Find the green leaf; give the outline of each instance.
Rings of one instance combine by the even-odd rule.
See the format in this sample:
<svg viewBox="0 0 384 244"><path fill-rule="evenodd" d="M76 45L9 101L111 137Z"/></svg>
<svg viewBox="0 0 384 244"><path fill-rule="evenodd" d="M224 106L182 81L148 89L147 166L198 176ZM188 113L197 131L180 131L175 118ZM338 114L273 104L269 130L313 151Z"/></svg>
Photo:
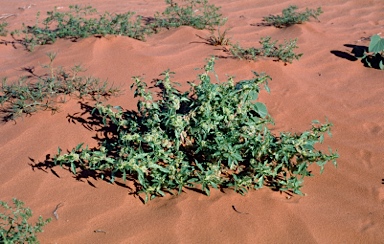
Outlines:
<svg viewBox="0 0 384 244"><path fill-rule="evenodd" d="M79 151L82 146L84 143L82 143L78 144L75 148L75 151Z"/></svg>
<svg viewBox="0 0 384 244"><path fill-rule="evenodd" d="M375 35L371 37L370 45L369 46L369 52L379 53L383 51L384 51L384 38L382 38L378 35Z"/></svg>
<svg viewBox="0 0 384 244"><path fill-rule="evenodd" d="M76 174L76 167L74 163L72 161L71 164L71 170L73 174Z"/></svg>
<svg viewBox="0 0 384 244"><path fill-rule="evenodd" d="M265 118L268 114L267 108L266 108L265 104L258 102L254 104L254 108L257 113L263 118Z"/></svg>
<svg viewBox="0 0 384 244"><path fill-rule="evenodd" d="M258 93L255 91L250 91L249 96L251 97L249 97L251 101L256 100L258 97Z"/></svg>

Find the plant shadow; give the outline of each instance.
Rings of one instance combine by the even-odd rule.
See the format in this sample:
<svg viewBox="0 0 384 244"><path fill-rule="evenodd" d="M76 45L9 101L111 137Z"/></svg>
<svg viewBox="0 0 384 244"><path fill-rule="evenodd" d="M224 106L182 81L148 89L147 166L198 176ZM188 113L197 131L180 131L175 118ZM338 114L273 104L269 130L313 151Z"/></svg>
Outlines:
<svg viewBox="0 0 384 244"><path fill-rule="evenodd" d="M269 27L274 25L266 22L259 22L261 23L256 23L250 24L251 26L264 27ZM285 27L275 27L281 29L283 28L287 28Z"/></svg>
<svg viewBox="0 0 384 244"><path fill-rule="evenodd" d="M80 101L79 103L82 111L84 112L79 113L69 114L67 116L68 123L80 124L87 130L96 132L96 135L92 138L99 142L107 140L109 144L114 142L117 135L117 127L111 123L104 124L103 119L96 111L96 107ZM103 181L115 184L121 187L128 188L131 194L136 194L139 189L134 178L128 175L127 174L126 180L134 183L136 189L133 189L127 184L122 183L118 181L114 181L113 177L119 179L123 178L122 174L118 173L113 174L108 171L98 171L89 169L88 167L79 163L75 163L76 174L73 176L77 181L86 182L91 186L97 188L91 181L103 180ZM29 158L30 162L29 164L34 172L36 169L47 173L52 172L57 178L61 178L54 168L59 165L55 165L55 156L47 154L44 161L38 163L34 158ZM62 165L62 168L70 172L74 170L67 166ZM93 148L92 150L97 150L97 148Z"/></svg>
<svg viewBox="0 0 384 244"><path fill-rule="evenodd" d="M368 47L366 46L351 44L344 44L345 47L352 48L350 52L350 53L342 51L336 50L332 50L329 52L336 56L353 62L358 60L362 63L363 63L364 67L370 67L376 69L380 69L380 61L382 61L382 58L380 54L374 55L366 55L368 52Z"/></svg>
<svg viewBox="0 0 384 244"><path fill-rule="evenodd" d="M24 47L25 48L23 44L20 41L16 40L11 41L2 39L1 41L0 39L0 44L3 45L7 46L9 45L13 47L14 49L18 49L17 45L20 45Z"/></svg>

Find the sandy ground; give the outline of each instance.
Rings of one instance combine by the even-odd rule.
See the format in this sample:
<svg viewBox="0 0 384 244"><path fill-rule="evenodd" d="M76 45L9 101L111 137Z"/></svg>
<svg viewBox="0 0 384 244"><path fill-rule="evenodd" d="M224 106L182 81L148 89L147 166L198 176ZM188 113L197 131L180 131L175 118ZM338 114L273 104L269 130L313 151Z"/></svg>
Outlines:
<svg viewBox="0 0 384 244"><path fill-rule="evenodd" d="M250 192L244 197L230 190L223 192L214 191L210 197L187 189L182 195L158 198L145 205L125 187L108 183L99 179L85 178L78 180L67 170L56 167L45 170L33 169L30 164L44 162L47 154L54 155L59 145L63 150L71 149L82 141L94 147L97 143L93 138L98 132L86 129L81 123L68 121L67 116L83 112L77 100L73 99L61 107L61 112L54 115L45 112L0 125L0 199L9 201L14 197L22 200L33 209L35 216L53 217L52 213L58 203L64 203L58 211L59 219L54 219L38 237L42 243L384 243L384 163L384 72L379 70L365 67L361 62L348 59L352 49L349 45L369 46L369 41L365 38L384 31L384 3L380 0L321 0L317 1L297 0L270 1L266 0L212 0L228 19L225 27L230 28L229 37L246 47L257 46L259 38L267 35L279 40L298 38L299 52L304 54L300 60L287 65L268 59L252 62L223 58L217 60L216 70L223 81L226 74L235 75L237 80L253 77L251 71L266 72L274 79L270 82L271 93L262 92L260 100L266 104L276 124L276 131L302 131L309 128L312 120L317 119L324 122L326 117L334 124L332 138L326 138L325 145L337 150L340 155L337 170L329 163L321 176L317 167L313 167L314 177L306 179L303 190L307 195L303 197L297 196L287 199L287 195L266 189ZM195 69L203 66L206 58L211 55L226 56L219 48L207 45L198 36L208 36L208 31L184 27L148 37L146 43L124 37L88 38L75 42L60 40L52 45L37 47L34 52L27 52L20 46L0 45L0 76L14 80L25 74L21 69L34 66L37 73L42 72L38 65L47 63L46 52L58 52L56 64L68 67L81 63L87 70L87 74L105 79L126 90L123 96L110 99L108 103L130 109L136 107L129 89L132 76L143 75L148 83L168 68L175 72L175 80L182 82L195 79L198 73ZM65 8L74 3L89 4L85 1L22 1L0 0L0 14L10 13L16 15L7 19L10 30L20 28L22 23L34 23L37 11L43 14L57 6ZM324 12L319 18L321 22L313 21L283 29L256 25L268 14L278 14L290 4L298 5L301 9L322 7ZM163 0L97 1L91 3L100 11L120 12L134 11L143 16L150 16L166 7ZM240 214L232 210L233 205L240 211L250 214ZM17 9L32 3L31 7L24 10Z"/></svg>

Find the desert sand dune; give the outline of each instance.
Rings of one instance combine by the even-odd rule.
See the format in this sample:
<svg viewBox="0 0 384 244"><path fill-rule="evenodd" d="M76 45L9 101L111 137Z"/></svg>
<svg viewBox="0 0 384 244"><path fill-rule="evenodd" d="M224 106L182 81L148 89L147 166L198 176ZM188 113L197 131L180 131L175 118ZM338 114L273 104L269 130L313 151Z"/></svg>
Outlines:
<svg viewBox="0 0 384 244"><path fill-rule="evenodd" d="M216 190L208 197L198 192L187 190L180 195L157 198L145 205L122 184L113 184L90 176L77 180L68 170L58 167L37 169L30 166L35 163L43 162L48 154L53 156L59 147L68 151L83 141L91 147L97 146L97 128L88 129L78 121L70 121L67 116L83 112L78 100L74 98L61 106L61 112L53 115L47 111L0 125L0 199L9 201L14 197L22 200L33 210L35 218L40 215L54 219L38 237L42 243L384 243L384 186L382 182L384 175L384 71L366 67L358 60L343 58L353 56L351 45L369 46L369 36L384 32L384 6L381 0L284 1L212 0L228 20L224 28L229 28L228 36L245 47L258 46L259 37L268 36L280 41L297 38L298 52L303 54L302 58L286 65L263 57L256 62L232 59L218 47L207 45L200 37L209 36L209 31L185 27L169 30L147 37L146 42L118 36L92 37L76 41L60 40L51 45L37 46L33 52L28 52L19 45L0 45L0 76L13 80L27 73L22 68L35 67L35 74L45 73L38 65L48 63L47 52L58 52L55 64L68 67L81 63L87 70L85 74L105 79L124 90L124 95L110 98L107 103L121 106L126 109L134 109L136 105L130 86L132 76L143 76L148 83L166 69L176 72L174 80L184 83L195 79L206 59L212 55L222 56L216 63L216 72L223 81L227 74L236 76L236 80L252 78L252 71L265 72L273 78L269 83L271 93L261 92L260 101L265 103L276 124L274 131L299 132L310 128L311 121L316 119L324 122L326 118L333 123L332 138L326 137L323 147L336 149L340 155L337 170L329 163L321 175L317 166L310 166L316 176L305 179L303 190L307 196L293 196L288 199L286 194L273 191L267 188L242 196L227 188L224 193ZM84 1L50 1L36 0L30 8L21 11L18 7L28 6L29 2L0 0L0 13L16 14L8 19L10 30L20 28L23 22L33 24L38 10L43 14L57 6L66 10L70 4L89 4ZM282 9L294 4L301 9L322 7L324 13L316 20L282 29L258 25L264 16L281 13ZM142 16L153 16L156 11L161 12L165 7L164 0L144 1L100 1L92 1L92 6L99 10L119 13L133 11ZM52 213L59 202L64 204L58 209L59 219L54 218ZM1 39L12 40L9 35ZM234 211L233 206L242 213ZM85 100L84 104L93 102Z"/></svg>

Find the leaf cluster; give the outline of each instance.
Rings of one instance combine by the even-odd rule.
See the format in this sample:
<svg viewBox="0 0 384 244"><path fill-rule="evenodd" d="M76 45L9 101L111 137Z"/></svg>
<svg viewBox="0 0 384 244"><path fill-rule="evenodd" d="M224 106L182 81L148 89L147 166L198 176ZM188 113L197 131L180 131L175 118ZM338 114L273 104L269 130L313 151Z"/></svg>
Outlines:
<svg viewBox="0 0 384 244"><path fill-rule="evenodd" d="M32 212L29 208L25 207L23 202L15 198L14 197L13 202L14 206L10 206L7 202L0 201L0 206L3 210L0 213L0 243L9 244L18 243L39 243L37 239L36 234L37 233L43 232L43 227L51 221L51 218L44 220L40 215L35 225L28 223L28 219L32 216Z"/></svg>
<svg viewBox="0 0 384 244"><path fill-rule="evenodd" d="M300 24L309 20L311 17L317 20L318 20L318 16L323 12L320 6L318 9L308 9L308 8L303 12L297 12L295 11L299 8L295 5L291 5L287 8L282 10L282 15L270 15L266 17L263 17L263 21L267 24L265 25L270 25L274 26L278 28L288 27L295 24Z"/></svg>
<svg viewBox="0 0 384 244"><path fill-rule="evenodd" d="M249 189L258 189L266 185L275 189L300 194L304 176L311 176L308 165L315 163L322 168L330 160L336 165L337 153L326 154L315 149L315 144L323 142L324 133L329 132L331 124L314 123L311 129L300 134L282 133L274 135L269 128L272 122L265 105L257 101L261 84L269 91L267 83L270 79L267 75L254 73L253 79L235 82L232 76L225 82L212 82L212 76L218 78L214 71L214 58L211 58L204 68L204 72L199 75L199 83L189 81L190 89L186 92L181 92L176 89L177 84L171 81L172 72L168 70L162 74L163 78L156 81L156 87L160 89L159 100L155 100L140 77L134 77L135 97L138 97L137 111L124 111L122 107L98 104L93 111L94 116L99 116L107 127L115 129L100 144L98 148L90 149L80 144L70 152L62 155L60 147L54 159L56 165L67 165L75 175L78 167L103 173L101 177L108 174L113 182L117 174L124 179L133 179L137 187L137 192L145 194L145 202L157 196L164 196L166 192L180 194L184 188L199 188L209 196L211 188L231 188L244 195Z"/></svg>
<svg viewBox="0 0 384 244"><path fill-rule="evenodd" d="M9 31L5 28L9 25L8 24L7 22L2 22L4 23L0 23L0 36L6 36L8 32Z"/></svg>
<svg viewBox="0 0 384 244"><path fill-rule="evenodd" d="M229 52L236 58L248 60L256 60L258 56L277 58L277 60L280 60L286 63L291 63L294 59L298 60L303 55L294 53L294 49L298 48L297 44L296 46L297 39L286 41L282 44L277 45L277 41L272 41L270 37L262 37L259 43L263 46L259 48L252 47L250 48L242 48L239 44L231 45Z"/></svg>
<svg viewBox="0 0 384 244"><path fill-rule="evenodd" d="M368 52L364 49L363 55L358 58L362 58L363 63L369 67L380 68L378 69L384 70L384 38L382 38L378 35L375 35L371 37L370 43L368 48Z"/></svg>
<svg viewBox="0 0 384 244"><path fill-rule="evenodd" d="M119 94L119 89L113 87L109 87L106 81L102 82L98 79L91 77L83 77L78 75L85 70L79 65L74 66L70 71L62 67L53 67L53 61L56 55L55 53L47 53L50 59L50 63L42 67L48 70L49 74L38 76L22 77L16 82L8 83L5 77L0 88L0 102L2 107L3 119L6 121L13 120L25 114L30 115L40 110L49 110L55 113L59 108L57 104L66 102L66 96L76 96L81 99L89 96L94 100L99 101L101 98ZM36 78L36 80L31 78Z"/></svg>

